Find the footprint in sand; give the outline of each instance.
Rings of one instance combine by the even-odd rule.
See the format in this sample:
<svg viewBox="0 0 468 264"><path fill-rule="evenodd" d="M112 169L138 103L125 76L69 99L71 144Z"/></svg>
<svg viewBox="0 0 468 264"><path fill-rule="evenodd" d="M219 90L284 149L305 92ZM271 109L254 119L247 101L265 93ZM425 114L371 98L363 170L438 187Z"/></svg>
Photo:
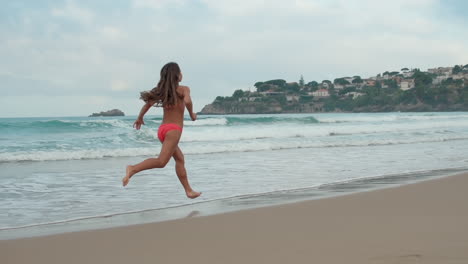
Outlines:
<svg viewBox="0 0 468 264"><path fill-rule="evenodd" d="M200 213L201 212L196 210L191 212L186 216L186 218L190 218L198 216Z"/></svg>
<svg viewBox="0 0 468 264"><path fill-rule="evenodd" d="M423 256L419 254L407 254L409 255L393 256L387 256L372 258L370 263L375 264L419 264L431 262L430 263L453 264L468 264L468 259L464 258L459 258L451 256L450 257L446 256L429 256L425 255L423 261Z"/></svg>
<svg viewBox="0 0 468 264"><path fill-rule="evenodd" d="M375 258L371 260L372 262L370 263L375 264L418 264L422 263L422 255L416 254L413 254L409 255L397 256L381 257Z"/></svg>

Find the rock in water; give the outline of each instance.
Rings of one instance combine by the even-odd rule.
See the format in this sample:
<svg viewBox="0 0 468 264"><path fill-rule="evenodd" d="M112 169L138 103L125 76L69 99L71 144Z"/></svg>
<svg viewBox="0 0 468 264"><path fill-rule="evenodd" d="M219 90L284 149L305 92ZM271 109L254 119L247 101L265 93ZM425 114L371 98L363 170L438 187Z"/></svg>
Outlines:
<svg viewBox="0 0 468 264"><path fill-rule="evenodd" d="M125 116L124 112L121 112L123 111L116 109L115 109L107 111L98 113L94 113L88 117L97 117L104 116L102 117L117 116Z"/></svg>

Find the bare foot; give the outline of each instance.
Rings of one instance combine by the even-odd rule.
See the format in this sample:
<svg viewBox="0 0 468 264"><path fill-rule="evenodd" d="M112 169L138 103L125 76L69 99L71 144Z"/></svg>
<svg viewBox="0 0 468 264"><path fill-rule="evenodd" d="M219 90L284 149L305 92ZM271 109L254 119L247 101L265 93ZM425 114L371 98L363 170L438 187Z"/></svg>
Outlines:
<svg viewBox="0 0 468 264"><path fill-rule="evenodd" d="M190 192L186 192L187 197L191 199L194 199L198 197L202 194L201 192L189 191Z"/></svg>
<svg viewBox="0 0 468 264"><path fill-rule="evenodd" d="M123 185L124 187L128 184L130 179L135 173L132 169L133 169L133 166L129 165L126 168L126 175L122 180Z"/></svg>

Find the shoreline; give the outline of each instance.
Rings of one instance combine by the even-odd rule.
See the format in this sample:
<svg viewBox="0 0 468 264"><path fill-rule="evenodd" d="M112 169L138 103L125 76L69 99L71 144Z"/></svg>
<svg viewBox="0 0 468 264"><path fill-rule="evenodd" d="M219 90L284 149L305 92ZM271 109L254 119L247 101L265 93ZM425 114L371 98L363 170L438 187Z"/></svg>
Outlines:
<svg viewBox="0 0 468 264"><path fill-rule="evenodd" d="M279 112L255 113L205 113L197 112L197 115L204 116L222 116L245 115L271 115L294 114L373 114L396 113L464 113L468 112L468 110L448 110L446 111L388 111L366 112L357 112L341 111L319 112L283 112L277 113Z"/></svg>
<svg viewBox="0 0 468 264"><path fill-rule="evenodd" d="M370 112L355 112L347 111L349 112L344 111L332 112L334 111L326 112L294 112L288 113L290 112L274 113L255 113L249 114L251 113L218 114L208 114L197 112L197 116L199 114L205 116L220 116L225 115L229 116L234 115L263 115L263 114L267 115L272 114L270 115L293 114L335 114L333 113L340 114L372 114L395 113L419 113L423 114L428 113L468 113L468 110L458 110L444 111L392 111ZM61 118L88 118L88 115L77 115L75 116L18 116L16 117L12 116L8 116L0 117L0 119L35 119L48 118L52 119ZM128 118L136 118L138 115L138 113L134 114L131 114L123 116L115 116L113 117ZM162 117L162 114L148 114L144 116L151 117ZM187 118L186 121L190 121Z"/></svg>
<svg viewBox="0 0 468 264"><path fill-rule="evenodd" d="M202 116L221 116L226 115L224 116L239 115L271 115L294 114L374 114L397 113L459 113L464 113L468 112L468 109L452 110L440 110L436 111L432 110L423 111L419 110L415 111L402 111L398 110L390 111L371 111L373 112L367 111L328 111L306 112L273 112L251 113L206 113L198 112L195 114Z"/></svg>
<svg viewBox="0 0 468 264"><path fill-rule="evenodd" d="M201 216L209 216L267 207L287 205L307 201L319 200L396 187L447 177L464 173L468 173L468 168L450 168L438 170L421 171L391 175L380 175L340 181L302 188L278 190L262 193L245 194L202 201L159 208L154 208L132 211L60 220L53 222L0 228L0 241L25 238L46 236L76 232L114 228L135 225L157 223Z"/></svg>
<svg viewBox="0 0 468 264"><path fill-rule="evenodd" d="M0 241L0 257L8 263L130 263L179 263L189 261L199 263L311 263L374 263L439 263L452 264L468 263L468 209L465 204L468 199L468 173L465 173L396 187L290 204L259 208L208 216L90 231L77 232L41 237Z"/></svg>

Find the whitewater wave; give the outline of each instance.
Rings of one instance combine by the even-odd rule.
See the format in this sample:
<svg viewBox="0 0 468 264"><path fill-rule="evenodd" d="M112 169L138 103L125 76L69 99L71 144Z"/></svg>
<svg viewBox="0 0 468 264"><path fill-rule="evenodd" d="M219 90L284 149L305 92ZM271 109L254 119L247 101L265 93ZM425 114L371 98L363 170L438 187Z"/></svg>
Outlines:
<svg viewBox="0 0 468 264"><path fill-rule="evenodd" d="M233 141L268 138L283 139L297 137L312 138L344 135L353 136L374 134L395 133L413 133L418 132L424 134L439 134L452 133L461 129L468 129L468 122L465 124L454 120L452 121L442 121L435 123L431 122L417 123L416 122L399 124L395 123L389 124L363 124L361 125L347 124L338 125L334 124L311 125L291 124L280 126L276 125L254 126L239 126L231 127L227 126L217 127L208 127L201 129L190 129L183 133L181 142L204 142ZM148 130L143 133L154 133Z"/></svg>
<svg viewBox="0 0 468 264"><path fill-rule="evenodd" d="M250 152L270 150L295 149L308 148L326 148L347 147L370 146L393 145L423 143L468 140L468 135L460 136L443 136L435 138L420 137L420 138L379 139L353 140L355 141L344 140L340 142L315 140L311 139L298 138L285 141L259 140L247 140L240 142L229 142L209 144L205 144L201 143L192 145L186 145L182 146L184 153L190 155L219 153L240 152ZM159 153L161 146L157 145L153 147L110 149L79 150L67 151L62 150L48 151L24 151L4 153L0 153L0 162L37 161L51 161L70 160L93 159L120 157L154 156Z"/></svg>
<svg viewBox="0 0 468 264"><path fill-rule="evenodd" d="M200 127L207 126L228 126L261 125L265 125L285 123L296 124L305 124L350 123L377 123L389 124L394 122L417 121L435 121L439 122L461 120L468 120L468 114L457 114L437 115L429 113L427 114L406 114L404 115L396 113L397 114L377 114L373 115L365 114L326 114L304 115L282 115L260 116L253 115L237 116L202 116L197 120L193 122L189 120L185 120L185 126L196 126ZM4 119L0 123L0 131L4 129L46 129L52 132L55 130L72 129L119 128L125 128L129 129L133 128L134 118L125 118L123 119L77 119L79 120L67 119L33 120L26 121L22 120L9 121ZM158 126L162 121L162 117L152 117L145 120L146 126Z"/></svg>
<svg viewBox="0 0 468 264"><path fill-rule="evenodd" d="M223 126L228 124L228 119L226 118L206 118L202 119L199 119L195 121L185 121L184 124L186 126Z"/></svg>
<svg viewBox="0 0 468 264"><path fill-rule="evenodd" d="M253 124L271 124L286 123L307 124L320 123L314 116L284 116L278 115L280 116L263 116L259 117L255 116L231 117L226 117L228 125Z"/></svg>
<svg viewBox="0 0 468 264"><path fill-rule="evenodd" d="M338 116L325 114L315 115L319 123L350 123L354 122L361 123L372 123L379 122L384 123L404 121L441 121L446 120L448 121L457 119L464 120L468 119L468 115L462 114L458 114L436 115L431 113L420 115L422 114L409 115L405 113L405 115L397 114L377 114L373 115L365 114L357 114L352 115L344 114Z"/></svg>
<svg viewBox="0 0 468 264"><path fill-rule="evenodd" d="M297 148L346 146L362 145L399 144L463 139L468 136L468 114L430 114L345 114L234 116L203 116L195 122L187 121L180 142L186 154L204 154L209 153L254 151ZM11 121L1 120L0 125L1 144L0 149L0 162L19 161L98 159L109 157L140 156L156 155L159 151L160 145L157 136L157 129L162 120L159 116L145 120L146 124L138 131L133 128L134 118L80 119L71 119L26 120L18 119Z"/></svg>
<svg viewBox="0 0 468 264"><path fill-rule="evenodd" d="M112 119L104 120L97 119L97 120L51 120L36 121L24 122L0 122L0 131L5 129L9 129L13 130L19 129L32 131L37 130L44 130L48 132L60 132L66 130L84 130L104 128L104 129L115 128L123 128L132 127L133 121L127 120Z"/></svg>

